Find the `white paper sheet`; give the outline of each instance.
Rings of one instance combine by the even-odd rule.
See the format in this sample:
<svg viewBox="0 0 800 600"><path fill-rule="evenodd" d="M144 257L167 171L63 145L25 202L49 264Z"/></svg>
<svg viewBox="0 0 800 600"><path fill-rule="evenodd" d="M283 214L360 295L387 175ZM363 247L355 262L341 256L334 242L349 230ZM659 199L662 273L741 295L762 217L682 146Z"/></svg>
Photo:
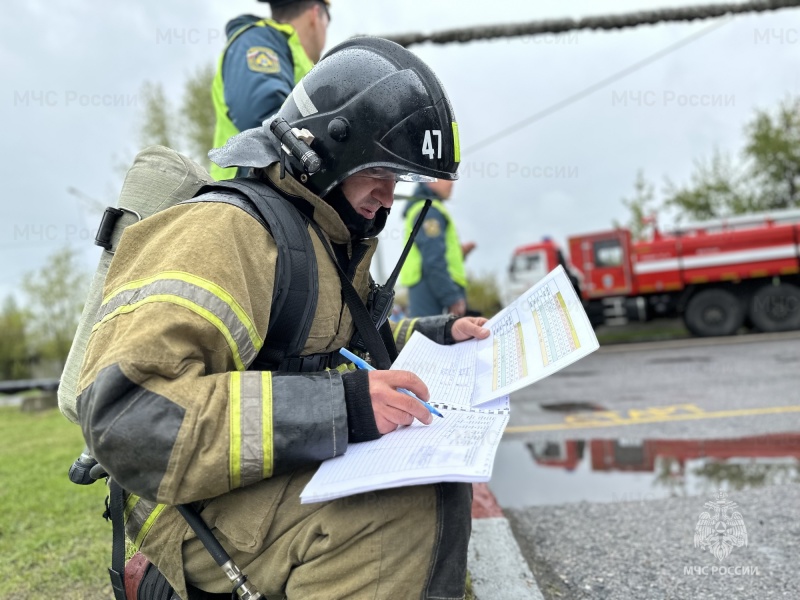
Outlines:
<svg viewBox="0 0 800 600"><path fill-rule="evenodd" d="M435 418L429 427L417 422L374 441L350 445L344 455L324 462L301 494L301 503L319 502L371 490L444 481L489 481L496 450L509 418L509 394L551 374L596 350L599 345L580 301L562 267L558 267L488 322L492 334L485 340L472 340L449 346L438 345L416 332L409 339L392 368L413 371L427 384L431 403L441 411L445 418Z"/></svg>
<svg viewBox="0 0 800 600"><path fill-rule="evenodd" d="M500 414L487 412L483 413L441 409L444 419L435 418L430 426L425 426L418 422L388 434L377 440L349 446L346 454L323 462L301 494L301 503L319 502L372 490L445 481L484 482L490 479L496 450L509 418L507 410L508 400L505 396L492 404Z"/></svg>
<svg viewBox="0 0 800 600"><path fill-rule="evenodd" d="M581 303L563 268L559 266L486 324L493 334L483 340L472 340L449 346L439 345L417 333L411 337L392 368L408 370L417 374L428 386L432 405L477 407L499 396L510 394L563 368L596 350L599 344Z"/></svg>
<svg viewBox="0 0 800 600"><path fill-rule="evenodd" d="M562 267L559 266L485 324L493 333L488 339L477 341L476 382L471 404L477 406L501 395L509 394L550 375L598 349L599 343L579 298Z"/></svg>

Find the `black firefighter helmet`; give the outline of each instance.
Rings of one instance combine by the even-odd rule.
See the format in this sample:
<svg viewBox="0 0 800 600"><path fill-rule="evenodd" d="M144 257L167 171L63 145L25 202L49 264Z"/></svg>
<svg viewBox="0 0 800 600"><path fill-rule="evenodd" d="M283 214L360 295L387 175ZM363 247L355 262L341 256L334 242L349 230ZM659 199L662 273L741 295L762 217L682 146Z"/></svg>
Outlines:
<svg viewBox="0 0 800 600"><path fill-rule="evenodd" d="M232 138L224 148L212 151L209 155L219 166L262 167L280 160L280 145L268 127L277 116L285 119L292 128L308 130L313 136L311 147L322 160L319 170L305 178L301 163L289 155L284 155L289 170L317 195L324 196L349 176L356 173L380 175L387 172L400 181L430 181L434 178L456 180L460 156L457 124L447 95L437 76L421 59L400 45L385 39L365 36L353 38L334 47L295 87L277 114L265 120L261 127L243 132Z"/></svg>

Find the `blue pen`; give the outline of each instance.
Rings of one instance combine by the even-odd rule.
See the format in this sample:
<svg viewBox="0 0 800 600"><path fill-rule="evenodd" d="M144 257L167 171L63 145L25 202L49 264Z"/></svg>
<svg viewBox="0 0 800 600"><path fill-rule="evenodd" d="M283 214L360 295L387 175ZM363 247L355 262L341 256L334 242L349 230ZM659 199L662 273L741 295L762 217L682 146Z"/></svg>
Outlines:
<svg viewBox="0 0 800 600"><path fill-rule="evenodd" d="M359 369L368 370L376 370L374 367L356 355L344 348L341 348L339 352L349 360L355 364ZM443 415L435 408L431 405L417 397L413 392L403 388L397 388L398 391L414 398L424 405L432 414L443 418Z"/></svg>

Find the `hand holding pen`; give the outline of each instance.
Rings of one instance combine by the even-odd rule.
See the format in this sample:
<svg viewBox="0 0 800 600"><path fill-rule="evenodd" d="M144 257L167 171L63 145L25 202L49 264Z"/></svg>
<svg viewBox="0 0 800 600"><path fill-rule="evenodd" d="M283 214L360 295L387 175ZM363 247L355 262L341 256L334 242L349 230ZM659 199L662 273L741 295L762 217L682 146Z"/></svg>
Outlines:
<svg viewBox="0 0 800 600"><path fill-rule="evenodd" d="M401 425L410 425L415 418L425 424L431 424L433 415L442 417L441 413L421 398L428 395L427 387L416 375L408 371L396 370L377 370L362 359L345 349L340 349L341 354L350 360L360 369L371 371L369 375L370 381L370 394L377 426L381 433L392 431Z"/></svg>

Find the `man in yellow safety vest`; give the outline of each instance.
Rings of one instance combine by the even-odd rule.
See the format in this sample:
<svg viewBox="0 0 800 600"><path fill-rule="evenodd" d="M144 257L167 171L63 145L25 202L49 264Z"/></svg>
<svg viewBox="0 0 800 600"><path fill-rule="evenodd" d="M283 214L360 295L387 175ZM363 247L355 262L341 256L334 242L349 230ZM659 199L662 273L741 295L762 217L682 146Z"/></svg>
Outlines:
<svg viewBox="0 0 800 600"><path fill-rule="evenodd" d="M409 311L409 317L431 316L447 313L462 317L467 313L466 298L467 282L464 261L465 257L476 245L471 242L461 245L452 218L442 202L451 197L453 181L441 180L420 184L405 209L405 234L407 239L424 204L424 199L432 199L433 201L400 274L400 284L408 287Z"/></svg>
<svg viewBox="0 0 800 600"><path fill-rule="evenodd" d="M230 21L226 27L227 43L219 59L212 87L212 95L216 116L214 147L221 147L233 136L241 131L260 126L266 118L276 113L296 84L319 60L326 41L326 35L330 17L328 0L269 0L272 18L261 18L251 15L242 15ZM211 174L217 180L233 178L237 173L237 168L223 169L212 163Z"/></svg>

